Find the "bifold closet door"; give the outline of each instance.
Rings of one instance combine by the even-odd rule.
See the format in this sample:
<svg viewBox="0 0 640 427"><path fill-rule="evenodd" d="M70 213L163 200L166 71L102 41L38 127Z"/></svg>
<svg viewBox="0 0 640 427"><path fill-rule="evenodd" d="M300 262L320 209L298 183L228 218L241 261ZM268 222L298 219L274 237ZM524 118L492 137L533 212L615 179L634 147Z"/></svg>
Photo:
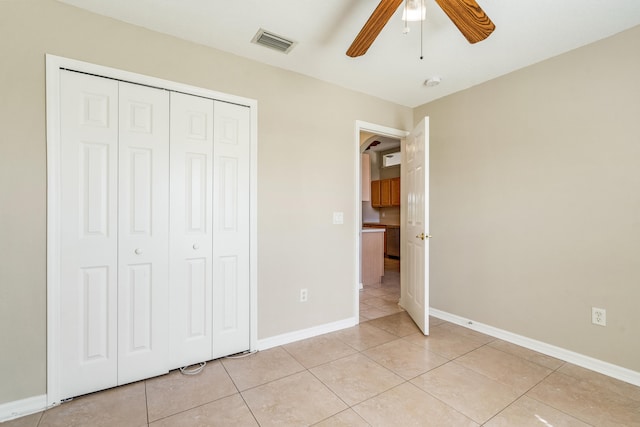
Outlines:
<svg viewBox="0 0 640 427"><path fill-rule="evenodd" d="M213 357L217 358L250 349L250 282L249 267L250 149L250 108L215 100L214 108L213 217Z"/></svg>
<svg viewBox="0 0 640 427"><path fill-rule="evenodd" d="M118 81L110 80L68 71L61 71L60 94L60 192L58 202L60 206L60 343L60 391L62 399L117 385L117 325L118 199Z"/></svg>
<svg viewBox="0 0 640 427"><path fill-rule="evenodd" d="M168 341L169 239L169 91L121 82L119 86L119 158L118 291L118 383L122 384L168 372Z"/></svg>
<svg viewBox="0 0 640 427"><path fill-rule="evenodd" d="M168 372L168 273L169 145L169 95L166 91L63 70L61 77L60 219L61 223L60 349L61 359L60 385L62 398L72 397Z"/></svg>
<svg viewBox="0 0 640 427"><path fill-rule="evenodd" d="M170 352L171 368L177 368L212 359L212 252L213 238L212 219L213 113L213 100L172 92L171 97L171 139L170 143L171 159L171 170L170 283Z"/></svg>
<svg viewBox="0 0 640 427"><path fill-rule="evenodd" d="M171 97L171 306L171 357L172 369L250 349L249 217L250 113L247 107L172 92Z"/></svg>
<svg viewBox="0 0 640 427"><path fill-rule="evenodd" d="M250 349L249 211L250 205L250 108L237 105L69 71L61 71L59 188L60 250L60 343L60 395L64 399L166 373L172 369Z"/></svg>

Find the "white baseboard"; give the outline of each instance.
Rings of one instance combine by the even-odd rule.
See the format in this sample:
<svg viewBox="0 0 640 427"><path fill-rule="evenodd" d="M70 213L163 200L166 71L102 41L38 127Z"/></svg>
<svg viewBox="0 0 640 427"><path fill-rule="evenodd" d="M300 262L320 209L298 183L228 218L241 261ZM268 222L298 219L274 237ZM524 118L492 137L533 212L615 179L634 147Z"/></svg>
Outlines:
<svg viewBox="0 0 640 427"><path fill-rule="evenodd" d="M497 328L436 309L430 307L430 315L437 318L483 333L503 340L538 352L597 372L640 387L640 372L635 371L578 353Z"/></svg>
<svg viewBox="0 0 640 427"><path fill-rule="evenodd" d="M301 340L332 332L358 325L358 319L354 317L339 321L321 325L314 327L283 334L263 339L258 340L258 350L264 350L278 346L287 344Z"/></svg>
<svg viewBox="0 0 640 427"><path fill-rule="evenodd" d="M4 422L13 419L39 412L45 410L47 407L47 398L45 394L24 399L0 404L0 422Z"/></svg>

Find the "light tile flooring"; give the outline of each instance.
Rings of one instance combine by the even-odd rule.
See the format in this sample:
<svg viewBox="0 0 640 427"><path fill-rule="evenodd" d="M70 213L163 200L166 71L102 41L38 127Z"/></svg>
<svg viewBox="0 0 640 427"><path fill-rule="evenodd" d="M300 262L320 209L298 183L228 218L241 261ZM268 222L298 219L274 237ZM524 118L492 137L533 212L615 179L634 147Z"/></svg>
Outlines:
<svg viewBox="0 0 640 427"><path fill-rule="evenodd" d="M397 305L400 298L400 264L399 260L385 258L384 265L384 269L385 273L382 279L381 283L364 287L360 292L360 323L365 321L401 312L404 310Z"/></svg>
<svg viewBox="0 0 640 427"><path fill-rule="evenodd" d="M355 327L270 349L244 358L224 359L209 363L200 375L186 376L177 371L164 376L81 397L44 412L7 422L1 427L106 426L131 427L202 426L502 426L516 427L537 426L640 426L640 388L432 317L430 337L423 337L406 313L387 303L397 291L390 284L390 274L382 284L362 291L364 308L362 323Z"/></svg>

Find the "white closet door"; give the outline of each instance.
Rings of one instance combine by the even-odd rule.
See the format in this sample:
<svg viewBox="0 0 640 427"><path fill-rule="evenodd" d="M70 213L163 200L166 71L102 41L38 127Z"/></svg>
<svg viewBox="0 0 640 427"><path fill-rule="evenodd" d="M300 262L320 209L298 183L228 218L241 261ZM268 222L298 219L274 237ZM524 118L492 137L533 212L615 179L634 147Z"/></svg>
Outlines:
<svg viewBox="0 0 640 427"><path fill-rule="evenodd" d="M213 355L216 358L250 349L250 297L249 262L249 194L250 148L250 109L238 105L215 101L214 106L214 137L213 242L213 281L214 285L213 306Z"/></svg>
<svg viewBox="0 0 640 427"><path fill-rule="evenodd" d="M118 82L68 71L61 71L60 94L61 127L60 168L60 237L61 241L60 306L60 396L66 398L115 386L117 382L117 185L118 119L117 112Z"/></svg>
<svg viewBox="0 0 640 427"><path fill-rule="evenodd" d="M170 283L170 350L171 368L181 367L212 359L212 182L213 144L213 100L171 92L171 170Z"/></svg>
<svg viewBox="0 0 640 427"><path fill-rule="evenodd" d="M118 383L122 384L168 372L168 265L169 191L169 93L163 90L120 82L119 103L119 170L118 321Z"/></svg>

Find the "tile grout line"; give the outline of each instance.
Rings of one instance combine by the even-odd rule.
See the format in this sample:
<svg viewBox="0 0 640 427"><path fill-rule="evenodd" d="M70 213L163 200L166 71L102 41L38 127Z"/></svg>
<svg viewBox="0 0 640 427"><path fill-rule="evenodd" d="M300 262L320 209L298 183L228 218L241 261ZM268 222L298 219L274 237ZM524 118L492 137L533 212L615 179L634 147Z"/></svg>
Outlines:
<svg viewBox="0 0 640 427"><path fill-rule="evenodd" d="M233 377L225 365L222 360L220 362L224 370L234 385L238 394L242 400L244 404L251 414L257 425L260 426L260 424L255 414L247 402L244 396L240 390ZM259 353L259 351L257 351L248 356L251 357Z"/></svg>
<svg viewBox="0 0 640 427"><path fill-rule="evenodd" d="M364 353L364 352L388 343L383 343L360 350L360 349L354 347L348 342L342 338L336 337L336 339L350 347L357 352L355 353L344 356L310 368L304 368L337 398L345 404L347 408L313 424L314 425L331 418L347 410L352 410L359 418L364 420L369 425L368 421L355 411L354 407L377 397L382 394L387 392L410 381L407 380L390 369L382 365ZM401 379L401 383L379 392L372 396L371 396L364 400L353 405L349 404L343 399L327 384L320 378L315 375L310 369L327 365L339 360L354 356L355 355L360 355L366 358L380 367ZM397 340L402 338L402 337L394 333L382 329L374 325L369 325L381 331L388 333L395 336ZM358 326L369 321L357 324L356 326ZM293 355L287 352L289 354L297 361Z"/></svg>
<svg viewBox="0 0 640 427"><path fill-rule="evenodd" d="M145 380L144 383L145 402L146 416L147 422L147 426L149 426L150 425L149 412L148 393L147 392L147 380Z"/></svg>
<svg viewBox="0 0 640 427"><path fill-rule="evenodd" d="M547 369L550 369L550 372L546 375L539 381L526 390L521 394L513 401L501 410L486 421L481 425L484 425L505 411L519 401L524 397L535 400L540 403L550 407L561 412L566 415L584 422L584 421L577 418L572 415L558 409L553 406L527 395L530 391L543 382L550 376L555 373L567 363L563 362L561 365L554 369L544 366L520 356L510 353L494 347L491 349L497 350L509 355L518 357L524 360ZM487 345L498 340L496 339L486 344Z"/></svg>
<svg viewBox="0 0 640 427"><path fill-rule="evenodd" d="M355 411L354 407L377 397L392 390L408 383L410 386L414 387L419 391L428 395L435 399L453 411L470 420L475 423L476 421L434 395L425 390L422 389L411 382L414 379L429 372L439 368L453 361L453 359L437 354L427 349L424 350L437 356L447 359L447 362L419 374L409 379L404 378L389 368L384 366L364 353L364 352L389 343L387 342L361 350L355 349L359 352L355 354L360 354L379 366L400 378L402 382L387 389L383 390L364 400L353 405L349 405L332 390L330 386L326 384L319 378L309 371L316 378L337 397L347 405L348 409L353 410L361 419L362 417ZM405 341L404 337L378 327L374 325L370 325L384 332L386 332L396 336L397 340L401 340ZM334 360L340 360L354 355L349 355ZM317 366L323 366L331 363L334 361L332 361ZM340 338L337 339L348 345L350 345ZM409 342L407 343L418 348L420 347ZM328 419L338 414L334 414L326 419ZM483 347L486 343L477 348Z"/></svg>
<svg viewBox="0 0 640 427"><path fill-rule="evenodd" d="M593 425L580 417L566 412L562 409L558 408L551 403L542 401L532 396L526 396L530 399L534 400L539 403L545 405L554 409L559 412L577 420L586 424L593 427ZM563 364L558 367L551 372L540 381L528 390L527 390L523 396L527 395L531 390L540 384L548 378L555 373L569 377L579 381L581 380L571 375L565 374L562 372L558 372L561 368L570 363L568 362L563 362Z"/></svg>
<svg viewBox="0 0 640 427"><path fill-rule="evenodd" d="M46 410L44 410L40 412L40 415L37 422L35 427L39 427L44 416L44 414Z"/></svg>
<svg viewBox="0 0 640 427"><path fill-rule="evenodd" d="M544 381L551 375L557 371L566 364L566 362L554 369L548 367L535 362L518 355L493 347L489 344L496 342L495 338L475 348L457 356L452 359L434 352L429 351L448 360L444 363L410 379L405 381L415 386L416 385L411 382L413 379L451 363L464 367L454 361L481 348L486 347L499 351L510 356L519 358L527 362L543 368L549 369L551 371L542 378L542 379L520 394L512 401L487 420L483 422L478 422L442 400L428 391L416 386L418 389L426 393L448 407L470 420L477 423L481 426L484 425L511 406L516 402L526 396L528 392ZM473 370L476 373L488 379L511 388L511 386L509 386L493 379L480 372ZM577 418L558 409L552 406L551 407L573 418ZM436 327L446 323L447 322L443 322L433 326ZM400 339L404 339L406 337L400 337ZM414 345L414 344L410 342L408 343ZM464 337L470 339L472 338Z"/></svg>

